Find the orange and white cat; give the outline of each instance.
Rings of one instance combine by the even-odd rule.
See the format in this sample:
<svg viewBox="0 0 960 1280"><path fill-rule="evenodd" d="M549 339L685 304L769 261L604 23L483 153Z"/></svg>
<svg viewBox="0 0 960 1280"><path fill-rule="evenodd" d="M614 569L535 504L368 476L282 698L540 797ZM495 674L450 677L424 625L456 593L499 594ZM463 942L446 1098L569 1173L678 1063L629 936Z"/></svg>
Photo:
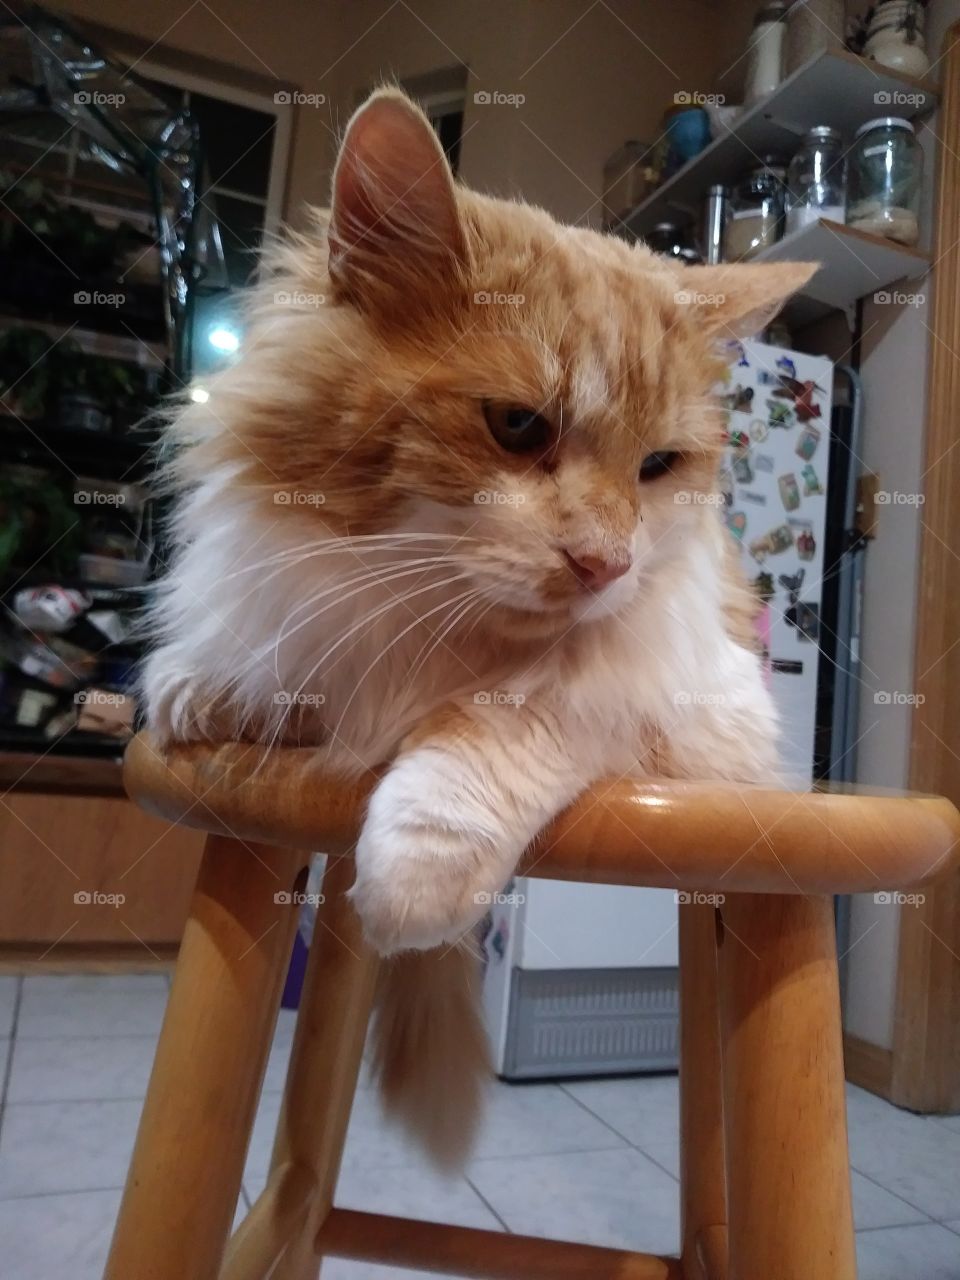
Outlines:
<svg viewBox="0 0 960 1280"><path fill-rule="evenodd" d="M389 762L372 798L356 851L355 905L370 941L384 954L449 945L471 930L539 828L597 778L634 772L756 781L775 767L776 721L751 638L750 605L715 498L723 430L710 398L720 342L757 331L814 269L808 263L687 268L591 230L561 226L542 210L477 194L456 185L428 121L402 94L383 89L350 121L335 170L331 211L317 216L315 232L290 238L264 270L237 364L212 384L207 403L185 407L171 427L179 444L175 558L156 612L161 637L144 671L149 724L163 741L234 737L315 744L333 769L354 772ZM405 969L422 986L389 1014L395 1041L411 1035L412 1006L441 968L424 958Z"/></svg>

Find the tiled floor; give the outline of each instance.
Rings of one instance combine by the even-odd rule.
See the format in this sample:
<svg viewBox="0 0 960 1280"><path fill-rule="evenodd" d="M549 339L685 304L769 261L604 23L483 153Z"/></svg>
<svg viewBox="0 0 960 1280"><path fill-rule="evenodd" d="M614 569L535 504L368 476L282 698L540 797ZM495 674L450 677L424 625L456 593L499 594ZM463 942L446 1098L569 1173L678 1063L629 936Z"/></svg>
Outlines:
<svg viewBox="0 0 960 1280"><path fill-rule="evenodd" d="M4 1280L100 1280L167 989L163 976L65 977L0 978L0 1256ZM352 1116L337 1201L344 1206L668 1253L677 1248L677 1091L674 1077L494 1087L477 1150L463 1177L441 1178L380 1121L375 1093L364 1079ZM851 1089L849 1111L861 1280L960 1280L960 1116L945 1120L912 1117L857 1089ZM293 1017L282 1013L246 1171L242 1208L263 1186ZM412 1273L332 1261L324 1266L324 1280L408 1280Z"/></svg>

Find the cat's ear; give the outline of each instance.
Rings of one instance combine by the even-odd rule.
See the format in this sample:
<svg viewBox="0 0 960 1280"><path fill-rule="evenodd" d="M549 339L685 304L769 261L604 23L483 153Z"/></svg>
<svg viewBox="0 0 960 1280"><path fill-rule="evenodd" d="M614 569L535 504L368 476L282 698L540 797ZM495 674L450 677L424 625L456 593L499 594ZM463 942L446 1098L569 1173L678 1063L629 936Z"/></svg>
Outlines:
<svg viewBox="0 0 960 1280"><path fill-rule="evenodd" d="M771 322L788 298L805 284L820 267L820 263L800 262L784 262L765 264L728 264L686 267L682 272L676 298L679 303L695 307L707 330L720 338L742 338L754 336Z"/></svg>
<svg viewBox="0 0 960 1280"><path fill-rule="evenodd" d="M332 206L329 233L329 271L334 284L360 303L384 302L423 293L457 283L467 255L451 171L432 126L416 105L397 89L383 89L373 94L348 123L334 173Z"/></svg>

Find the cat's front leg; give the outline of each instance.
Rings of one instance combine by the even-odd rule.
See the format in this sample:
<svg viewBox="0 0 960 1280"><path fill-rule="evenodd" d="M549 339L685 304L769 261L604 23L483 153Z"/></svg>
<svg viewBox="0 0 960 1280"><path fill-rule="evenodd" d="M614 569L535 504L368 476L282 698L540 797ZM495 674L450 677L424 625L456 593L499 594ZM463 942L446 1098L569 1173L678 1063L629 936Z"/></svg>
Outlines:
<svg viewBox="0 0 960 1280"><path fill-rule="evenodd" d="M571 734L560 713L545 705L490 702L486 705L453 705L432 717L403 744L397 758L373 794L357 848L357 878L351 894L369 940L383 955L406 949L425 949L456 940L484 915L492 894L505 886L523 851L542 826L604 771L600 749L583 734Z"/></svg>

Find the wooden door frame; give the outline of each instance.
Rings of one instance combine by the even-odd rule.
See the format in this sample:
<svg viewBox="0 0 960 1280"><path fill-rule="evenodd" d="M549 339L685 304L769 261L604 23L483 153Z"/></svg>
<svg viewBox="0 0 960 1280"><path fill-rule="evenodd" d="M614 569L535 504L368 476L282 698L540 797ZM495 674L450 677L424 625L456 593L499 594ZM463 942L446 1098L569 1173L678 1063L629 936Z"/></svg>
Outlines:
<svg viewBox="0 0 960 1280"><path fill-rule="evenodd" d="M960 539L960 235L960 21L948 30L944 42L936 194L936 253L931 278L933 293L930 328L924 481L913 688L918 697L912 715L909 783L912 789L946 795L960 806ZM960 1111L960 872L955 871L929 888L922 906L901 908L890 1096L896 1104L923 1112Z"/></svg>

